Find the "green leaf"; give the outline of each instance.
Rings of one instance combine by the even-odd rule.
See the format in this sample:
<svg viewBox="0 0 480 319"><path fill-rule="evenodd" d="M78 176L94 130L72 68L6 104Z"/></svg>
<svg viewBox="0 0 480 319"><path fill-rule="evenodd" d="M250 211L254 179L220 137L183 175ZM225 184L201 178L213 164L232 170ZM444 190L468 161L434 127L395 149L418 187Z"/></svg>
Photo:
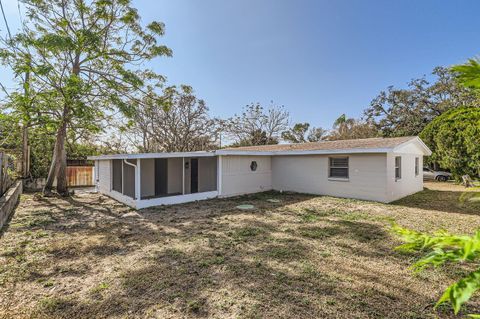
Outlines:
<svg viewBox="0 0 480 319"><path fill-rule="evenodd" d="M446 289L444 293L435 306L435 308L444 303L448 301L451 303L456 315L458 313L462 305L469 300L474 293L480 288L480 269L476 270L477 271L472 272L466 277L453 284Z"/></svg>

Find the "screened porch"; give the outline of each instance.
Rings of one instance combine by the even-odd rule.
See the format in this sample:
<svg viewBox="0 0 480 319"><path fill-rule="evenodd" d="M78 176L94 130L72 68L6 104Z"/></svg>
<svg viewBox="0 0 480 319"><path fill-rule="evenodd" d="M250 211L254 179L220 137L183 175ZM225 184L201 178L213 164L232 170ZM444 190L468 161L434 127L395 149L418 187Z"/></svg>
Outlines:
<svg viewBox="0 0 480 319"><path fill-rule="evenodd" d="M218 181L217 164L217 158L210 153L206 152L195 156L181 157L174 157L170 154L159 157L111 159L111 166L111 189L121 195L128 197L129 201L134 200L136 208L140 208L165 204L173 204L215 197L218 195L217 188Z"/></svg>

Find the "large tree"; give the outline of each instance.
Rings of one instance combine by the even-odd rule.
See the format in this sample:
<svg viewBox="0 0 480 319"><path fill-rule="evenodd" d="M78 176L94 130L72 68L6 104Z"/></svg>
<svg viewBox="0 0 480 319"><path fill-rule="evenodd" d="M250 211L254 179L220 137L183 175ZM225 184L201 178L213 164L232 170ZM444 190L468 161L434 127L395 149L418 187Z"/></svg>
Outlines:
<svg viewBox="0 0 480 319"><path fill-rule="evenodd" d="M343 113L339 118L337 118L333 125L333 127L329 134L326 138L329 140L336 140L355 139L375 137L378 136L378 131L370 121L358 120L353 118L349 118Z"/></svg>
<svg viewBox="0 0 480 319"><path fill-rule="evenodd" d="M449 169L458 180L463 174L479 175L480 171L480 108L476 107L460 107L448 111L436 118L429 124L425 128L420 135L423 141L429 146L432 151L432 156L428 157L428 161L439 163L441 167Z"/></svg>
<svg viewBox="0 0 480 319"><path fill-rule="evenodd" d="M208 114L209 109L204 101L196 97L191 87L183 85L179 88L175 87L169 87L164 90L164 94L160 97L153 99L149 97L145 98L144 107L136 113L131 124L126 130L134 145L142 152L179 152L208 150L218 148L221 128L220 121L212 117Z"/></svg>
<svg viewBox="0 0 480 319"><path fill-rule="evenodd" d="M429 82L425 78L415 79L411 81L406 89L400 89L390 86L386 91L382 91L376 98L372 100L370 107L365 110L365 118L369 121L373 123L382 136L399 136L418 135L429 122L449 109L468 105L473 106L480 104L477 94L473 91L459 84L456 78L456 73L447 68L441 67L436 67L432 73L435 78L433 82Z"/></svg>
<svg viewBox="0 0 480 319"><path fill-rule="evenodd" d="M87 2L83 0L24 0L28 19L21 33L5 41L0 54L9 65L13 65L16 73L25 68L25 56L29 57L28 70L32 79L31 85L46 88L51 94L48 112L56 128L55 145L44 193L50 193L55 176L57 180L57 191L62 194L67 194L66 177L66 156L65 141L68 130L78 127L94 132L100 130L99 122L107 115L119 111L129 117L135 113L135 107L141 104L141 96L147 93L145 86L151 81L162 81L161 77L147 70L141 70L139 66L146 61L162 55L170 55L171 51L167 47L158 44L158 37L164 35L164 25L155 21L142 28L139 14L130 4L130 0L96 0Z"/></svg>
<svg viewBox="0 0 480 319"><path fill-rule="evenodd" d="M285 131L281 135L283 140L294 143L317 142L326 138L327 131L319 127L314 127L310 128L310 124L306 122L304 123L295 123L292 127Z"/></svg>
<svg viewBox="0 0 480 319"><path fill-rule="evenodd" d="M233 145L238 146L261 145L274 144L278 144L282 132L288 128L289 120L289 113L282 107L273 105L266 109L258 103L253 103L246 106L241 115L236 115L226 121L225 126L228 136L235 141Z"/></svg>

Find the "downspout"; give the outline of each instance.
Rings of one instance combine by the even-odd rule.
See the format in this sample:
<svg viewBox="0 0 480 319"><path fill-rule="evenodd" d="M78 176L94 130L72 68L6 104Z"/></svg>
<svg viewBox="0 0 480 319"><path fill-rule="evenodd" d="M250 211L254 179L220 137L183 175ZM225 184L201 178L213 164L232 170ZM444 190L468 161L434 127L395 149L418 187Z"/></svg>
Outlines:
<svg viewBox="0 0 480 319"><path fill-rule="evenodd" d="M96 160L94 165L94 173L93 180L94 178L95 191L96 193L99 192L99 160Z"/></svg>
<svg viewBox="0 0 480 319"><path fill-rule="evenodd" d="M185 195L185 159L186 158L182 157L182 195Z"/></svg>
<svg viewBox="0 0 480 319"><path fill-rule="evenodd" d="M218 197L221 197L222 193L222 172L223 171L222 166L222 156L220 155L218 155L217 172L217 185Z"/></svg>

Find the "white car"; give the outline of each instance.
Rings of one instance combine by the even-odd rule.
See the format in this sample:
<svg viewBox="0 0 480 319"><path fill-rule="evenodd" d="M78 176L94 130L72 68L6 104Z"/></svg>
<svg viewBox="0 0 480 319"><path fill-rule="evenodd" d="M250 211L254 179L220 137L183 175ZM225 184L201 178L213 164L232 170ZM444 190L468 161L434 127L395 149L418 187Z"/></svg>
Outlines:
<svg viewBox="0 0 480 319"><path fill-rule="evenodd" d="M430 180L445 181L449 180L452 176L452 174L448 172L442 171L436 171L426 167L424 167L423 170L423 179L426 180Z"/></svg>

